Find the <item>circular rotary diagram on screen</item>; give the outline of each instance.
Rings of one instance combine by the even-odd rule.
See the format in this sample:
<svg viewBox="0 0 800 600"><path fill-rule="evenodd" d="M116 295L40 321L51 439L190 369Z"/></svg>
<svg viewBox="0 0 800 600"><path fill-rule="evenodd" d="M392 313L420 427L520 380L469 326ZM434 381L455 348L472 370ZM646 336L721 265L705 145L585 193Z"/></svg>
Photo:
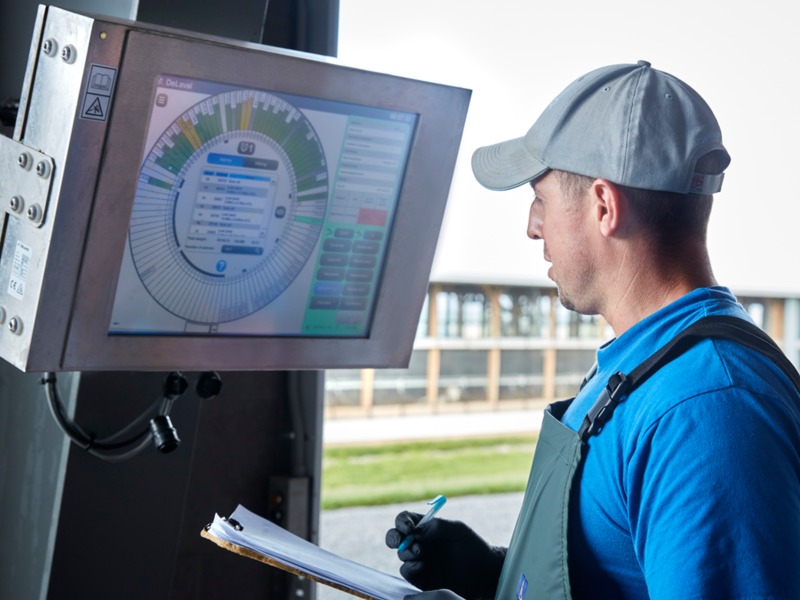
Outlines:
<svg viewBox="0 0 800 600"><path fill-rule="evenodd" d="M302 112L282 98L264 91L233 91L209 97L190 108L170 124L145 157L138 182L129 231L130 252L140 280L153 299L167 311L190 322L214 324L237 320L262 308L279 296L294 280L309 260L320 234L328 203L328 174L324 151L314 128Z"/></svg>

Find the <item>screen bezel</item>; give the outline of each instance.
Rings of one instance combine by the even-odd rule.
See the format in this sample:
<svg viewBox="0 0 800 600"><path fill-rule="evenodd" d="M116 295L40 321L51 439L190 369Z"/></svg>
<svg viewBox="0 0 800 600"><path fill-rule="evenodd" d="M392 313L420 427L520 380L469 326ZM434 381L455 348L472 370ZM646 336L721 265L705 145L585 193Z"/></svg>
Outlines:
<svg viewBox="0 0 800 600"><path fill-rule="evenodd" d="M260 46L231 45L218 41L134 29L128 33L112 110L62 365L65 370L124 370L209 369L228 370L307 369L404 366L408 363L446 202L469 99L468 90L349 68L329 61L268 50ZM418 124L398 201L394 225L386 251L383 279L377 296L370 331L366 338L227 337L207 336L109 336L108 328L136 185L155 84L160 73L172 73L191 78L359 104L419 114Z"/></svg>

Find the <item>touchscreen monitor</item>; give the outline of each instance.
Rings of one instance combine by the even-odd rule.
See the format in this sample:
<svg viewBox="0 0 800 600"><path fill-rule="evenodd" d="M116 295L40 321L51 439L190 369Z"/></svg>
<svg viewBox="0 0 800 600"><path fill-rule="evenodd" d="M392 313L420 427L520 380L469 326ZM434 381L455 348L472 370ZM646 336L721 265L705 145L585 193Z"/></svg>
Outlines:
<svg viewBox="0 0 800 600"><path fill-rule="evenodd" d="M109 330L113 334L170 334L362 337L368 334L385 253L417 121L417 114L165 74L160 74L155 89L146 138Z"/></svg>

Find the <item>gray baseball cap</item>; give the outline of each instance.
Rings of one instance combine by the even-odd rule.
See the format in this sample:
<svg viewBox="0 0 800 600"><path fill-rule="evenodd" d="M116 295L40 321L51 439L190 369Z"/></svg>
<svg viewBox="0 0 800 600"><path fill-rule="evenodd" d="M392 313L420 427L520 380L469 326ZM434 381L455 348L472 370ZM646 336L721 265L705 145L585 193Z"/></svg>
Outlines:
<svg viewBox="0 0 800 600"><path fill-rule="evenodd" d="M471 158L474 175L483 186L495 190L507 190L535 180L551 169L607 179L621 185L644 189L695 194L713 194L721 189L724 170L731 160L722 143L720 128L709 106L697 92L676 77L655 69L645 60L636 64L612 65L591 71L570 84L544 111L525 136L478 149ZM703 156L702 170L696 165Z"/></svg>

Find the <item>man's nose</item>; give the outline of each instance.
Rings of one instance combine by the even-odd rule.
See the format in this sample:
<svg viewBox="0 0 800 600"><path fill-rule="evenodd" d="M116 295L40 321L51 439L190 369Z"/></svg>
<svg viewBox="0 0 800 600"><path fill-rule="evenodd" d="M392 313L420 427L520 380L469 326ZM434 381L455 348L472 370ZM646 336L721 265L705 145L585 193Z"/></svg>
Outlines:
<svg viewBox="0 0 800 600"><path fill-rule="evenodd" d="M530 239L537 240L542 239L541 235L542 231L542 220L535 207L533 204L530 211L527 230L527 234Z"/></svg>

